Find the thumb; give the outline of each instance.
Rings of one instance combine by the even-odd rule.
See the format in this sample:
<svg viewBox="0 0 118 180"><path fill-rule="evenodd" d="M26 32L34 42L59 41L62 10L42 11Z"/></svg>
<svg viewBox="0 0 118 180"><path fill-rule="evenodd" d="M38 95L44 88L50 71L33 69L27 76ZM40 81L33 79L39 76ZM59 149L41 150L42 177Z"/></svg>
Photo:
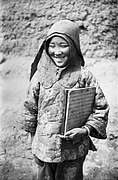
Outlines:
<svg viewBox="0 0 118 180"><path fill-rule="evenodd" d="M71 136L69 135L73 134L71 130L67 132L66 131L65 136Z"/></svg>

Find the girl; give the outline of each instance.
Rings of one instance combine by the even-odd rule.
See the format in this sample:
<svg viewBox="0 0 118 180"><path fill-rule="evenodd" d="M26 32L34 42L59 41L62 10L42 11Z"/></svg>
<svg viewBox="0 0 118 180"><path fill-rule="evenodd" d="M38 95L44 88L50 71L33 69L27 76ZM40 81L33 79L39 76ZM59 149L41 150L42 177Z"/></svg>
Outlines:
<svg viewBox="0 0 118 180"><path fill-rule="evenodd" d="M25 130L29 132L33 138L32 147L32 153L34 154L36 162L39 166L39 170L37 180L83 180L83 165L84 161L89 149L95 151L96 149L91 140L90 136L97 138L104 139L106 138L106 129L108 118L109 106L103 93L96 79L91 72L84 68L84 60L80 49L79 34L79 30L77 24L69 20L61 20L54 24L50 29L32 65L30 80L31 80L29 87L27 100L25 101L24 106L25 123L24 124ZM64 101L65 95L64 93L66 88L70 89L75 88L85 88L87 87L96 87L96 92L91 114L86 120L85 124L81 127L77 127L67 132L64 137L60 136L61 129L64 119L64 115L65 105Z"/></svg>

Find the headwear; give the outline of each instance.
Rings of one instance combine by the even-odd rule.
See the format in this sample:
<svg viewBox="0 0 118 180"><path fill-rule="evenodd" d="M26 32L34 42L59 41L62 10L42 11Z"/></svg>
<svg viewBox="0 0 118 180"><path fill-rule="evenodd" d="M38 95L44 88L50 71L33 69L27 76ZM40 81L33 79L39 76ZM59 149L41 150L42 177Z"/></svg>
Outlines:
<svg viewBox="0 0 118 180"><path fill-rule="evenodd" d="M37 69L37 66L39 61L41 57L45 46L44 46L47 41L51 38L56 35L63 36L61 37L65 36L69 37L72 41L75 46L75 47L77 50L77 52L79 56L79 61L80 61L82 66L84 66L84 60L81 52L80 45L79 32L79 28L77 24L69 20L61 20L57 22L50 28L50 29L48 33L46 38L42 44L42 45L39 50L35 58L33 64L32 62L31 68L30 81Z"/></svg>

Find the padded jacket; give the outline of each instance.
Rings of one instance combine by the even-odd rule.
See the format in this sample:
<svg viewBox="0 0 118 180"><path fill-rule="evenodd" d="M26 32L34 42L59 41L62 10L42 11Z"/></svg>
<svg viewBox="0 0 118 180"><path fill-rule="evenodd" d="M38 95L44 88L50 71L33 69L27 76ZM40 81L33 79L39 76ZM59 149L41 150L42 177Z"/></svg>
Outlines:
<svg viewBox="0 0 118 180"><path fill-rule="evenodd" d="M30 85L28 91L27 98L24 104L24 117L25 115L24 126L25 130L29 132L34 136L32 144L32 153L36 155L40 160L47 162L61 162L67 160L71 160L79 158L86 155L89 149L96 150L89 136L102 139L106 139L106 129L108 118L109 106L105 97L96 79L90 71L83 67L79 70L77 66L61 68L56 67L49 70L53 74L54 79L49 74L48 69L43 68L37 71L31 80ZM65 89L68 88L70 89L75 88L83 88L86 87L96 87L96 91L95 98L92 109L92 113L90 115L86 120L85 125L89 125L93 127L93 130L90 135L82 138L75 143L71 140L72 141L62 139L58 136L60 133L64 119L65 105ZM47 73L43 73L44 70Z"/></svg>

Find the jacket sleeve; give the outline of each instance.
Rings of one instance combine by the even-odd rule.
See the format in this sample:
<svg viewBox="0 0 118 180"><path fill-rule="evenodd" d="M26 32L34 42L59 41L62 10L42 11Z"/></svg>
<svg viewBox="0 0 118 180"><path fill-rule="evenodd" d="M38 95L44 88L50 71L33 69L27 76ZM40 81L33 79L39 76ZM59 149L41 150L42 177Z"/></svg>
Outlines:
<svg viewBox="0 0 118 180"><path fill-rule="evenodd" d="M25 129L25 131L30 132L33 136L35 133L35 131L37 126L37 122L38 108L38 103L39 93L39 89L40 85L39 87L38 77L38 73L36 72L31 81L28 89L26 101L24 103L23 114L24 118L23 129Z"/></svg>
<svg viewBox="0 0 118 180"><path fill-rule="evenodd" d="M94 86L96 87L96 91L95 98L93 105L92 112L88 118L86 124L87 127L91 126L92 128L92 130L90 134L91 136L96 138L103 139L107 138L106 131L107 124L108 122L109 106L109 105L103 92L99 84L96 80L96 78L91 74L93 73L90 73L88 78L87 79L86 84L87 82L86 86Z"/></svg>

